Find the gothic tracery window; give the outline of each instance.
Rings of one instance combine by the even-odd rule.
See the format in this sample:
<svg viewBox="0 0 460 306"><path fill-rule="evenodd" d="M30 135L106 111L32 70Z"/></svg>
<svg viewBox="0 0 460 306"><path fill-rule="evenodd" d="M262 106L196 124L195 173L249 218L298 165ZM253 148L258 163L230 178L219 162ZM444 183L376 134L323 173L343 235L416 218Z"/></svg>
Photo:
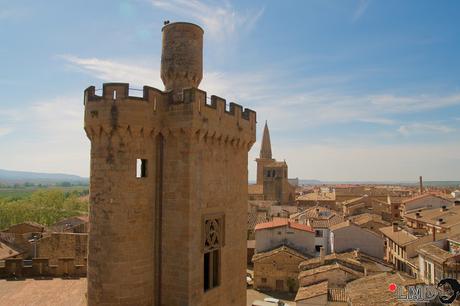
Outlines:
<svg viewBox="0 0 460 306"><path fill-rule="evenodd" d="M221 249L224 244L224 218L223 213L219 215L215 215L205 216L203 219L203 248L204 258L203 262L204 282L204 291L217 287L220 283L220 265Z"/></svg>

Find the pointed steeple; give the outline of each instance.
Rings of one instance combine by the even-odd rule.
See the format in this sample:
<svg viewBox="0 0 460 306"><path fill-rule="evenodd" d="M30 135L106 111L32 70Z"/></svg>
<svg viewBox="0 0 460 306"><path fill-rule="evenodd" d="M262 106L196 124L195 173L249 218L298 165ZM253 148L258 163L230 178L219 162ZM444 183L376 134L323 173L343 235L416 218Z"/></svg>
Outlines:
<svg viewBox="0 0 460 306"><path fill-rule="evenodd" d="M272 154L271 147L270 136L268 128L267 122L266 120L265 125L263 135L260 152L260 156L258 156L262 159L263 158L268 159L272 159Z"/></svg>

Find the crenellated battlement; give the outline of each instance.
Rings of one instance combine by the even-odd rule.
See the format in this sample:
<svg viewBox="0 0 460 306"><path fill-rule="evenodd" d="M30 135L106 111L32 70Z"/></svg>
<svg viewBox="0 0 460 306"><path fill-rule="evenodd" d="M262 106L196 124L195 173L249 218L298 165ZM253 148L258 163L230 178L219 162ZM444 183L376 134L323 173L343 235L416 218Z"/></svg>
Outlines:
<svg viewBox="0 0 460 306"><path fill-rule="evenodd" d="M102 95L97 95L95 86L91 86L85 89L84 94L84 103L96 101L107 100L130 99L142 101L146 102L151 101L154 97L163 95L163 92L155 88L147 86L143 86L143 93L142 97L132 95L131 97L129 94L130 88L128 83L104 83L102 89Z"/></svg>
<svg viewBox="0 0 460 306"><path fill-rule="evenodd" d="M104 83L102 89L102 94L97 96L95 86L88 87L84 93L85 115L85 129L90 138L94 135L101 135L101 131L109 133L115 129L119 132L128 131L128 136L141 133L151 135L167 128L168 131L189 129L195 133L199 131L203 134L216 134L223 135L225 139L240 139L244 143L251 145L255 140L256 113L252 110L235 103L227 103L225 99L214 95L208 98L206 92L196 88L188 88L183 90L178 99L177 92L165 92L149 86L143 86L142 96L135 96L130 93L129 83Z"/></svg>
<svg viewBox="0 0 460 306"><path fill-rule="evenodd" d="M248 108L243 110L242 106L231 101L228 108L227 103L225 99L214 95L210 96L210 103L208 103L207 93L206 92L196 88L192 88L184 89L182 93L182 98L179 102L175 100L173 103L171 92L164 92L151 86L144 86L142 92L143 92L142 97L130 95L130 88L128 83L104 83L102 89L102 95L97 95L95 86L88 87L84 92L84 102L85 106L91 102L109 101L130 100L151 103L163 103L163 109L168 110L167 106L193 103L197 104L199 111L202 105L216 110L220 113L224 113L235 116L240 116L241 118L249 121L252 116L254 120L256 112ZM161 105L156 105L157 107Z"/></svg>

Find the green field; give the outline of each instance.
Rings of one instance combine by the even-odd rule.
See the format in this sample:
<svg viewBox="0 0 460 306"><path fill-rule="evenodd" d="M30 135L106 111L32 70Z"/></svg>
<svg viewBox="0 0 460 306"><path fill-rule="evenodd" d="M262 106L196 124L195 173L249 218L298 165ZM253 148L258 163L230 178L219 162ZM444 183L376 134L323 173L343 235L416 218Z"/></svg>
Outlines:
<svg viewBox="0 0 460 306"><path fill-rule="evenodd" d="M26 187L22 186L20 187L0 187L0 199L21 199L30 195L34 192L38 190L54 190L52 189L59 190L65 192L70 192L75 191L82 192L88 190L88 186L72 186L68 187L56 186L52 186L40 187L36 186Z"/></svg>

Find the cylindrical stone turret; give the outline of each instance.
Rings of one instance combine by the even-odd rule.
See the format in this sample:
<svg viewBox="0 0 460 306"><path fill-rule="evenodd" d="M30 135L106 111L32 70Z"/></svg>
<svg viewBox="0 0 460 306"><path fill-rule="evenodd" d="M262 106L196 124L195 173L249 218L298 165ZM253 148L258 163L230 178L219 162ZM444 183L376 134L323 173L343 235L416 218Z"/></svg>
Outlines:
<svg viewBox="0 0 460 306"><path fill-rule="evenodd" d="M175 95L181 93L184 88L198 87L202 79L203 73L203 29L197 25L191 23L181 22L176 22L164 26L162 30L163 34L162 43L161 70L161 78L165 86L165 91L173 91Z"/></svg>

